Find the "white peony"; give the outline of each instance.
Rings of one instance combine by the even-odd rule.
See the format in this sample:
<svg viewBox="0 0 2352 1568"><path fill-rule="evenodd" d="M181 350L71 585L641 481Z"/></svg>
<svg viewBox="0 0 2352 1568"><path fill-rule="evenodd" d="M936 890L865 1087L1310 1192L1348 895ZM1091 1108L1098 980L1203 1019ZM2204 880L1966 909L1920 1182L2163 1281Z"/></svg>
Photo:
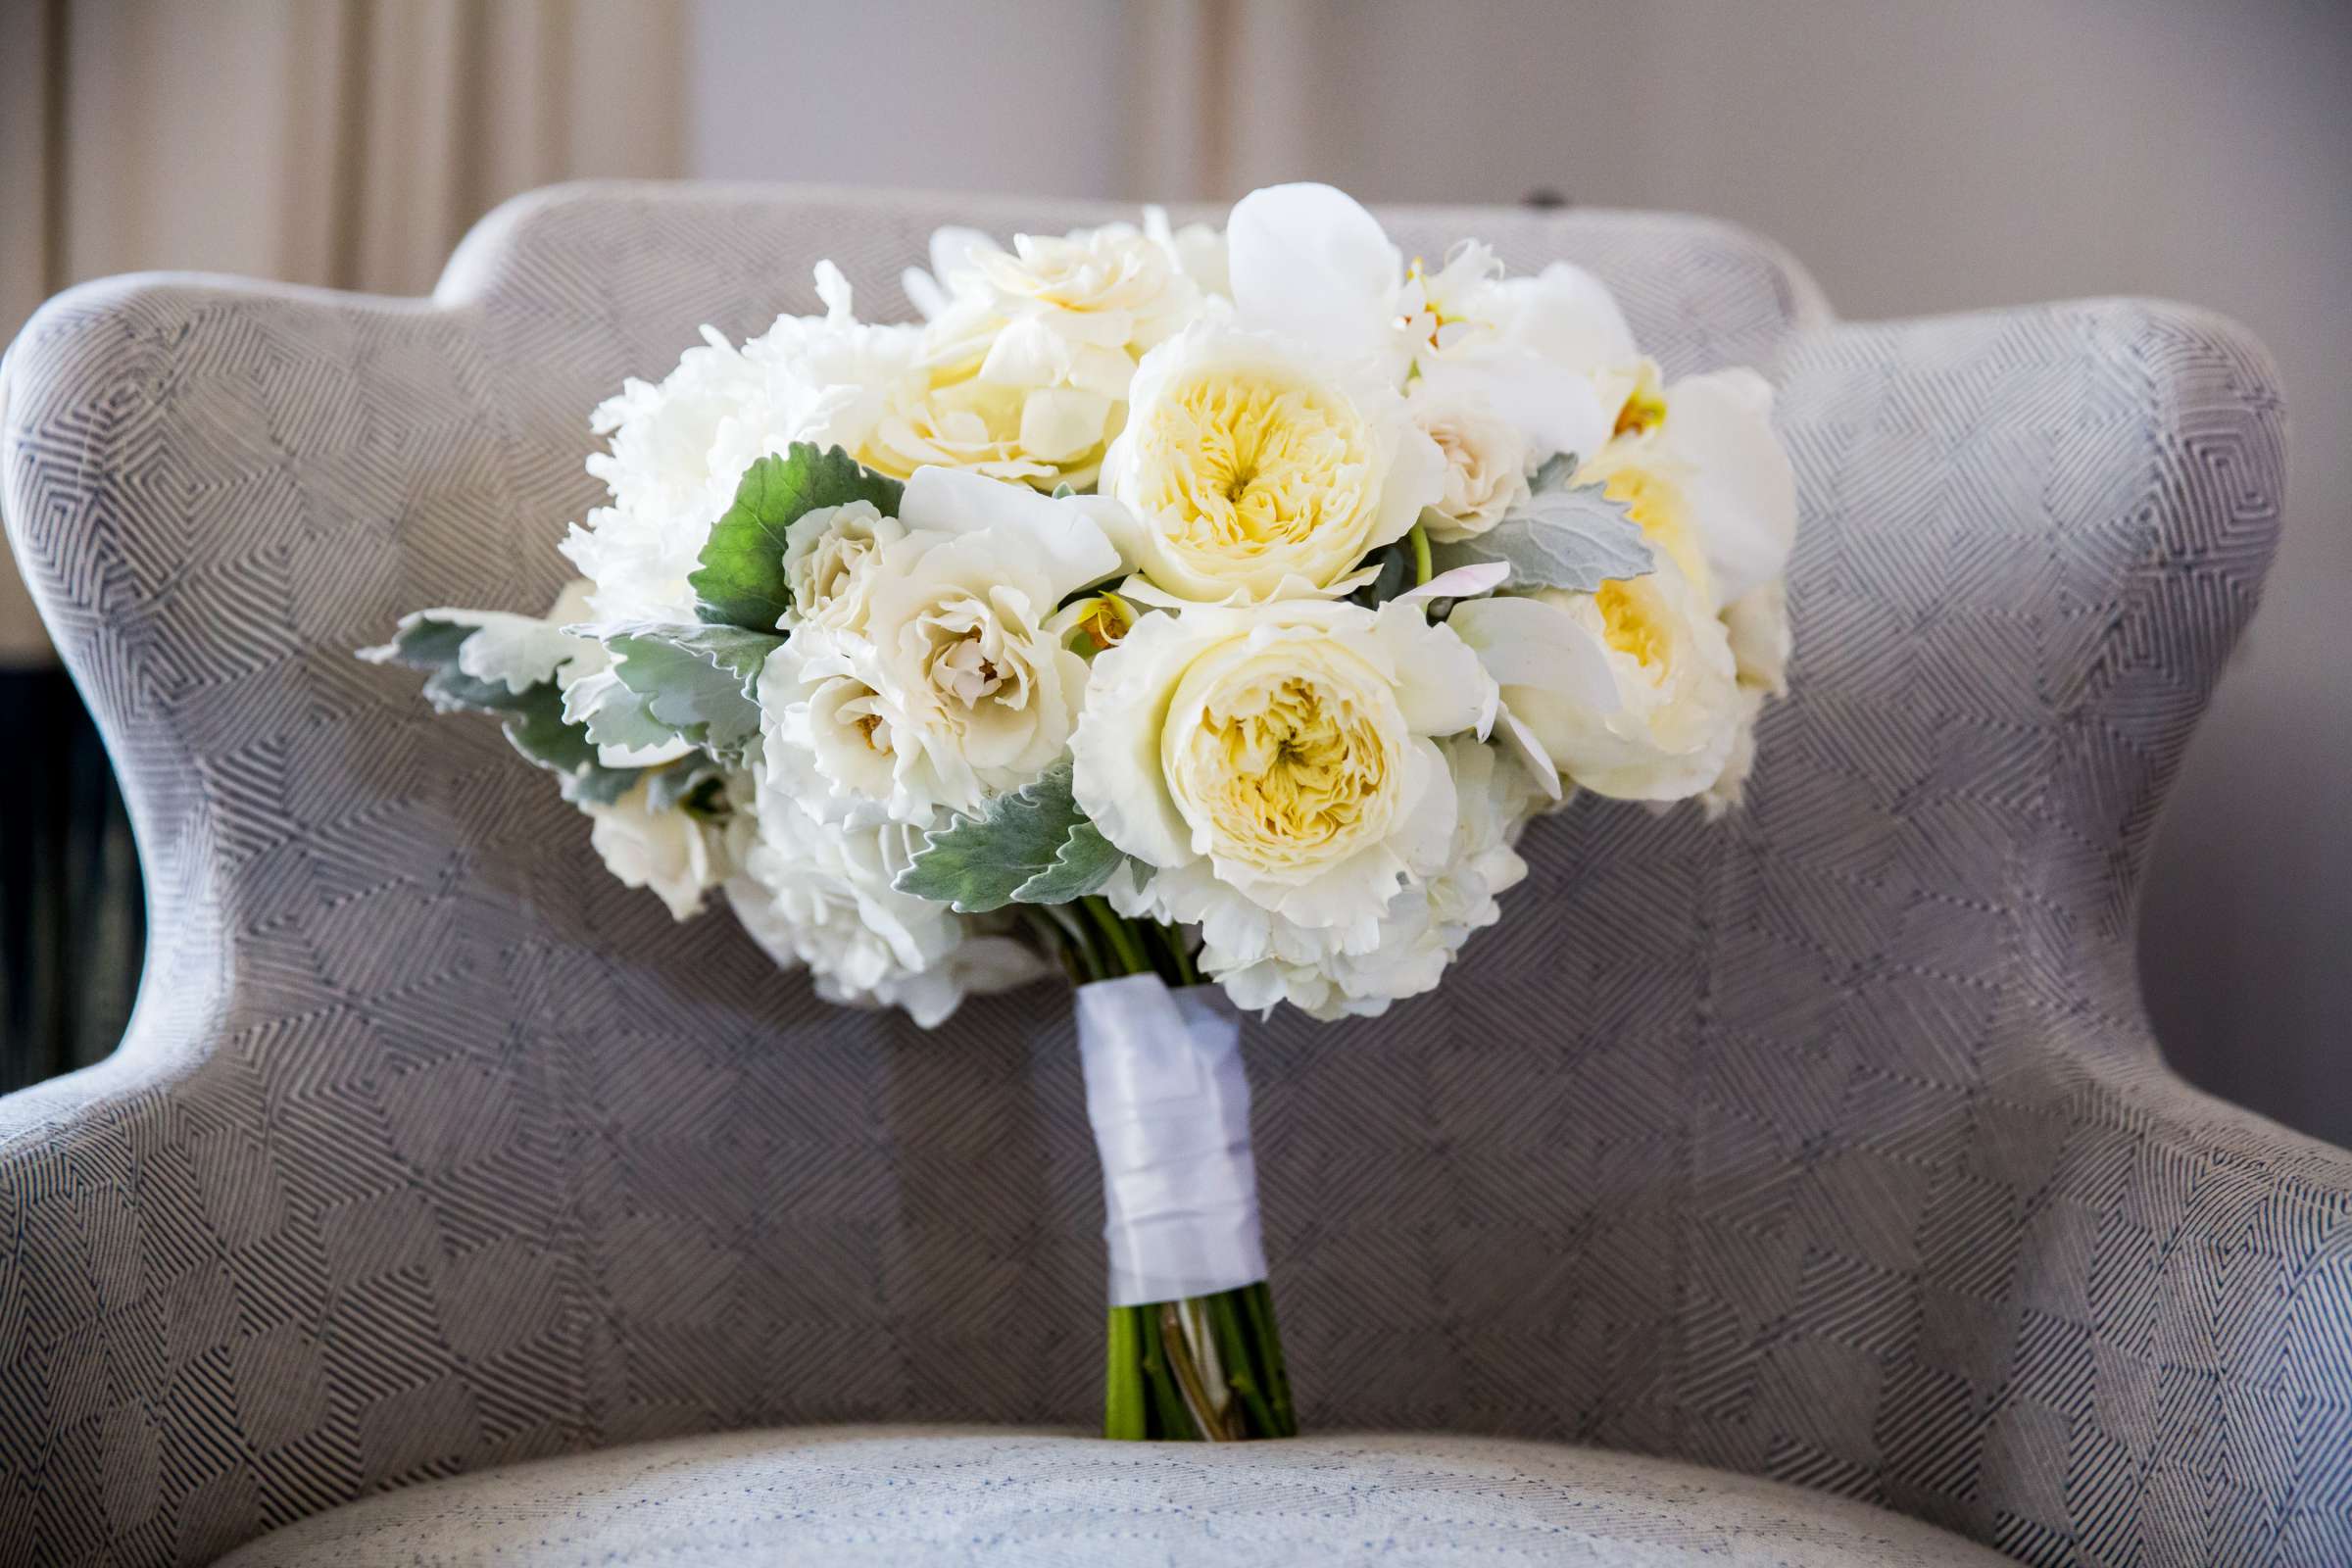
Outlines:
<svg viewBox="0 0 2352 1568"><path fill-rule="evenodd" d="M1136 373L1127 423L1104 460L1102 488L1125 508L1123 545L1152 583L1180 599L1206 603L1347 591L1367 553L1402 537L1444 487L1446 460L1408 414L1403 398L1381 381L1318 359L1281 337L1205 319L1152 351Z"/></svg>
<svg viewBox="0 0 2352 1568"><path fill-rule="evenodd" d="M1483 396L1472 390L1433 391L1427 383L1417 383L1407 401L1417 426L1435 442L1446 465L1444 488L1426 518L1431 539L1453 542L1482 535L1529 494L1530 448L1523 430L1498 415Z"/></svg>
<svg viewBox="0 0 2352 1568"><path fill-rule="evenodd" d="M946 1020L967 993L1007 989L1043 975L1047 967L1031 950L1007 936L891 885L920 842L913 830L898 824L852 826L821 823L763 785L760 793L757 840L745 856L741 873L726 882L727 899L749 933L781 965L807 964L821 998L839 1004L902 1007L926 1029Z"/></svg>
<svg viewBox="0 0 2352 1568"><path fill-rule="evenodd" d="M582 808L592 819L591 841L612 873L627 887L653 890L662 900L675 920L682 921L700 912L705 893L724 880L733 870L724 826L705 820L680 806L654 807L649 796L655 775L649 772L610 805L587 804Z"/></svg>
<svg viewBox="0 0 2352 1568"><path fill-rule="evenodd" d="M1380 923L1377 942L1368 953L1334 952L1310 962L1292 962L1270 954L1241 962L1212 944L1202 949L1201 964L1243 1008L1263 1009L1286 1001L1317 1019L1380 1015L1392 1002L1433 990L1471 935L1501 918L1497 896L1522 880L1528 868L1513 847L1535 802L1535 785L1510 760L1467 735L1438 742L1451 774L1458 817L1448 857L1441 870L1409 881L1392 901Z"/></svg>
<svg viewBox="0 0 2352 1568"><path fill-rule="evenodd" d="M1451 779L1435 738L1481 727L1493 713L1494 690L1473 654L1446 627L1429 625L1419 605L1394 603L1380 611L1306 599L1254 608L1201 607L1141 617L1117 647L1098 656L1071 752L1076 802L1109 840L1149 869L1140 880L1114 890L1114 902L1175 923L1200 923L1206 941L1239 964L1272 954L1302 960L1333 951L1366 952L1378 943L1380 919L1407 879L1442 866L1457 821Z"/></svg>
<svg viewBox="0 0 2352 1568"><path fill-rule="evenodd" d="M1590 454L1608 438L1636 357L1630 333L1606 289L1589 274L1562 262L1527 278L1507 278L1491 249L1471 241L1457 244L1435 274L1416 260L1408 270L1374 217L1344 193L1320 184L1291 184L1260 189L1236 204L1228 227L1232 297L1244 325L1282 330L1335 360L1368 366L1396 386L1412 379L1449 397L1475 394L1521 430L1539 458L1557 452Z"/></svg>
<svg viewBox="0 0 2352 1568"><path fill-rule="evenodd" d="M592 511L561 545L593 587L588 606L597 621L695 621L695 596L689 582L713 522L731 506L744 473L756 460L803 440L857 449L893 404L922 385L920 329L907 326L872 326L856 321L848 282L828 262L815 270L824 316L780 318L765 334L737 349L711 327L660 384L633 379L596 411L592 428L610 438L610 449L588 458L588 469L607 484L612 504Z"/></svg>

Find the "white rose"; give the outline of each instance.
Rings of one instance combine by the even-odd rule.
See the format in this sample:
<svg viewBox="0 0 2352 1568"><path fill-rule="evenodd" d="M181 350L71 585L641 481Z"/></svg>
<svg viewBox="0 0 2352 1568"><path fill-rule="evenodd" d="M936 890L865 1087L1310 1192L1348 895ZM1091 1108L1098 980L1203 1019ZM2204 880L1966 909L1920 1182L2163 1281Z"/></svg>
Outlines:
<svg viewBox="0 0 2352 1568"><path fill-rule="evenodd" d="M907 530L900 519L882 516L871 503L859 501L807 513L789 528L783 562L794 622L809 622L833 630L857 632L862 630L874 581L877 557L884 548L905 537Z"/></svg>
<svg viewBox="0 0 2352 1568"><path fill-rule="evenodd" d="M654 890L678 922L700 912L704 894L730 874L732 868L723 828L705 821L679 805L656 808L649 798L654 776L650 773L610 805L588 805L583 808L592 819L591 841L610 870L624 886Z"/></svg>
<svg viewBox="0 0 2352 1568"><path fill-rule="evenodd" d="M1063 598L1121 569L1122 560L1096 520L1102 504L1083 497L1054 500L966 473L927 467L908 480L899 511L906 531L873 556L862 620L853 628L806 622L769 659L759 687L773 771L808 760L834 802L826 814L854 818L868 805L903 822L928 822L940 808L975 812L990 796L1025 785L1063 754L1088 680L1085 661L1064 646L1057 612Z"/></svg>
<svg viewBox="0 0 2352 1568"><path fill-rule="evenodd" d="M1201 607L1142 616L1117 647L1098 656L1072 749L1076 802L1111 842L1152 869L1125 904L1178 923L1200 923L1205 939L1240 963L1276 952L1300 958L1342 948L1365 952L1377 942L1380 917L1406 879L1442 865L1456 823L1450 777L1433 738L1481 726L1492 713L1494 691L1471 652L1445 627L1428 625L1418 605L1393 604L1378 612L1329 601L1291 601L1258 608Z"/></svg>
<svg viewBox="0 0 2352 1568"><path fill-rule="evenodd" d="M1327 364L1280 338L1206 319L1151 351L1136 375L1126 425L1103 460L1102 490L1124 506L1130 522L1123 544L1151 582L1181 599L1209 603L1344 591L1366 554L1404 535L1445 485L1445 463L1434 443L1412 421L1401 397L1382 381Z"/></svg>
<svg viewBox="0 0 2352 1568"><path fill-rule="evenodd" d="M726 882L728 900L748 932L780 965L808 964L820 997L837 1004L900 1006L926 1029L946 1020L967 993L1007 989L1047 972L1037 955L1008 936L891 886L920 842L913 830L897 824L854 826L818 823L790 799L761 788L757 841L745 857L743 871Z"/></svg>
<svg viewBox="0 0 2352 1568"><path fill-rule="evenodd" d="M1615 799L1681 800L1704 790L1720 775L1738 738L1741 702L1726 627L1671 557L1660 552L1652 573L1581 594L1556 589L1458 604L1447 622L1480 656L1498 684L1510 723L1502 727L1568 781Z"/></svg>
<svg viewBox="0 0 2352 1568"><path fill-rule="evenodd" d="M892 385L881 400L879 410L853 439L841 442L862 465L899 478L926 466L954 468L1050 491L1065 483L1080 488L1094 483L1118 405L1097 393L1073 387L1021 387L981 379L975 361L932 367L921 377Z"/></svg>
<svg viewBox="0 0 2352 1568"><path fill-rule="evenodd" d="M1520 427L1498 416L1485 398L1473 392L1440 393L1418 384L1407 402L1417 425L1432 439L1446 463L1445 486L1433 509L1445 521L1429 523L1430 538L1453 542L1483 534L1528 495L1529 445Z"/></svg>
<svg viewBox="0 0 2352 1568"><path fill-rule="evenodd" d="M1392 1002L1432 990L1472 934L1499 920L1498 895L1525 878L1528 866L1513 849L1536 796L1523 770L1491 746L1460 735L1438 742L1452 775L1458 819L1447 860L1439 872L1407 882L1381 918L1377 944L1367 954L1331 953L1311 962L1290 962L1271 955L1239 964L1214 945L1203 948L1201 963L1243 1008L1263 1009L1285 1001L1319 1019L1380 1015Z"/></svg>
<svg viewBox="0 0 2352 1568"><path fill-rule="evenodd" d="M1113 401L1124 399L1137 358L1185 324L1199 312L1200 294L1169 251L1131 225L1114 224L1058 237L1015 236L1014 250L974 250L968 260L1003 323L990 342L979 372L983 379L1024 387L1072 386Z"/></svg>

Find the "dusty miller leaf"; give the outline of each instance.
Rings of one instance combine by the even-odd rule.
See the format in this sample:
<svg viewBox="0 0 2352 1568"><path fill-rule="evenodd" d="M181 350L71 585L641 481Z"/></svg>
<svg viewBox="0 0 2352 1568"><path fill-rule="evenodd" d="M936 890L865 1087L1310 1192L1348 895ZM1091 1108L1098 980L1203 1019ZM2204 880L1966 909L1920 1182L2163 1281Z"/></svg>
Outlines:
<svg viewBox="0 0 2352 1568"><path fill-rule="evenodd" d="M1530 481L1531 493L1542 494L1567 487L1579 465L1580 459L1574 453L1555 453L1542 464Z"/></svg>
<svg viewBox="0 0 2352 1568"><path fill-rule="evenodd" d="M508 739L526 760L558 775L564 798L577 804L610 804L635 783L642 769L604 767L584 725L568 722L563 717L563 692L553 681L538 682L515 693L503 682L478 680L459 668L460 649L478 627L420 615L407 618L390 646L370 654L430 672L423 689L437 710L476 710L501 716Z"/></svg>
<svg viewBox="0 0 2352 1568"><path fill-rule="evenodd" d="M1607 498L1598 486L1581 486L1540 492L1503 516L1491 530L1474 538L1436 546L1432 554L1439 570L1485 562L1506 562L1511 567L1510 587L1519 590L1551 587L1592 593L1605 582L1641 576L1654 570L1654 558L1641 528L1623 504Z"/></svg>
<svg viewBox="0 0 2352 1568"><path fill-rule="evenodd" d="M694 626L642 622L600 628L615 660L614 672L628 689L644 699L644 713L677 736L713 753L735 753L760 727L757 682L765 660L784 640L781 636L726 625Z"/></svg>
<svg viewBox="0 0 2352 1568"><path fill-rule="evenodd" d="M986 912L1012 903L1062 903L1097 890L1123 858L1077 807L1072 796L1070 768L1065 761L1022 789L995 799L979 816L958 814L951 824L925 832L925 845L894 881L894 888L968 913Z"/></svg>

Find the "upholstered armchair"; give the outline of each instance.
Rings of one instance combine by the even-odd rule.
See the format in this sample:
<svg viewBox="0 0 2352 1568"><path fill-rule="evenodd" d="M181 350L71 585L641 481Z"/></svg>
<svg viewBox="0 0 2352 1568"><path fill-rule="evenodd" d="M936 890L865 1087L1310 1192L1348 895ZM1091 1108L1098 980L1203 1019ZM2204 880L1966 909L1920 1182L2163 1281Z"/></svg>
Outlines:
<svg viewBox="0 0 2352 1568"><path fill-rule="evenodd" d="M1800 477L1795 696L1769 711L1748 809L1719 825L1589 799L1530 833L1533 877L1442 991L1373 1021L1329 1028L1279 1015L1249 1032L1265 1220L1307 1439L1213 1448L1095 1442L1101 1197L1064 997L1043 988L972 1003L940 1032L822 1004L718 915L680 925L599 867L580 820L486 723L430 720L412 676L353 659L405 610L447 602L541 611L561 580L553 540L592 503L586 411L625 375L662 372L703 321L739 335L813 303L810 265L836 257L874 316L905 312L896 277L940 220L1059 229L1102 209L781 189L580 186L511 203L466 240L431 301L358 298L186 275L117 278L61 295L24 328L0 373L0 502L17 555L122 771L150 886L152 948L133 1026L105 1064L0 1102L0 1563L469 1563L1561 1561L2176 1565L2352 1563L2352 1158L2187 1089L2163 1067L2134 991L2134 894L2165 787L2260 583L2279 522L2282 413L2269 362L2229 322L2172 306L2113 300L1894 323L1839 323L1788 257L1719 223L1652 215L1415 211L1385 215L1409 250L1479 231L1517 269L1567 256L1599 271L1671 372L1748 362L1773 374Z"/></svg>

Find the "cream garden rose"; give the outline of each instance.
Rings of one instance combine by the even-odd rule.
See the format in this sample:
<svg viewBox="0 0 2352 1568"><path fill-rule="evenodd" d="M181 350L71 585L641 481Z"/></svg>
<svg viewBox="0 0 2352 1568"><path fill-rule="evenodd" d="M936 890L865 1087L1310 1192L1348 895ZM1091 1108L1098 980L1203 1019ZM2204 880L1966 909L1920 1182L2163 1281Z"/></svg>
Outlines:
<svg viewBox="0 0 2352 1568"><path fill-rule="evenodd" d="M1126 509L1126 546L1146 578L1178 599L1206 603L1345 592L1367 553L1402 537L1443 489L1446 466L1435 443L1412 420L1401 396L1375 377L1333 365L1279 337L1209 319L1195 325L1148 354L1134 381L1127 424L1103 461L1102 489Z"/></svg>
<svg viewBox="0 0 2352 1568"><path fill-rule="evenodd" d="M1143 616L1117 647L1096 659L1084 712L1071 742L1074 798L1109 841L1151 869L1126 900L1168 920L1200 923L1205 940L1240 964L1273 952L1367 951L1377 943L1381 916L1406 879L1444 864L1457 818L1450 776L1434 738L1482 728L1493 712L1494 687L1470 650L1445 626L1428 624L1418 604L1394 603L1378 612L1327 601L1292 601L1258 608L1203 607Z"/></svg>
<svg viewBox="0 0 2352 1568"><path fill-rule="evenodd" d="M882 814L906 823L928 823L940 808L974 812L992 796L1026 784L1064 753L1087 681L1086 662L1065 646L1057 613L1064 598L1120 570L1122 559L1098 522L1099 502L1051 498L965 472L925 467L906 484L894 536L847 568L861 599L857 614L826 619L832 598L769 657L759 686L770 775L810 765L845 820ZM844 526L839 514L796 522L788 546L809 532L811 561ZM879 537L885 519L851 515L851 525Z"/></svg>
<svg viewBox="0 0 2352 1568"><path fill-rule="evenodd" d="M1470 936L1500 919L1498 897L1525 877L1528 867L1513 847L1539 797L1534 781L1495 747L1465 733L1438 741L1452 780L1457 824L1443 867L1405 882L1381 918L1377 942L1368 953L1326 953L1310 961L1290 961L1275 950L1242 962L1213 945L1202 948L1202 968L1216 976L1244 1009L1265 1009L1285 1001L1317 1019L1380 1015L1394 1002L1433 990Z"/></svg>
<svg viewBox="0 0 2352 1568"><path fill-rule="evenodd" d="M1070 386L1114 402L1124 398L1138 358L1192 319L1200 308L1200 293L1171 251L1130 224L1111 224L1062 237L1018 235L1011 250L974 248L968 262L988 291L988 305L1004 323L990 339L979 374L985 379L1022 386Z"/></svg>
<svg viewBox="0 0 2352 1568"><path fill-rule="evenodd" d="M1593 594L1552 589L1457 605L1448 623L1481 655L1495 677L1514 732L1532 738L1540 768L1547 760L1565 780L1603 796L1662 802L1686 799L1707 788L1721 775L1738 737L1741 704L1728 634L1702 594L1670 557L1660 553L1655 570L1642 577L1605 583Z"/></svg>
<svg viewBox="0 0 2352 1568"><path fill-rule="evenodd" d="M1602 484L1610 497L1623 501L1653 545L1672 558L1717 612L1782 576L1793 542L1796 509L1793 469L1772 426L1772 387L1751 370L1736 369L1684 378L1665 388L1653 420L1618 436L1590 457L1577 476L1579 482Z"/></svg>
<svg viewBox="0 0 2352 1568"><path fill-rule="evenodd" d="M1416 424L1435 442L1446 465L1442 494L1424 516L1430 538L1443 542L1473 538L1488 531L1514 506L1528 498L1530 446L1519 427L1503 417L1476 391L1435 392L1417 384L1407 403Z"/></svg>
<svg viewBox="0 0 2352 1568"><path fill-rule="evenodd" d="M859 501L814 511L798 519L790 531L782 562L792 602L790 617L794 623L810 623L832 630L861 632L874 584L878 557L885 548L905 538L907 530L900 519L883 516L870 502Z"/></svg>

